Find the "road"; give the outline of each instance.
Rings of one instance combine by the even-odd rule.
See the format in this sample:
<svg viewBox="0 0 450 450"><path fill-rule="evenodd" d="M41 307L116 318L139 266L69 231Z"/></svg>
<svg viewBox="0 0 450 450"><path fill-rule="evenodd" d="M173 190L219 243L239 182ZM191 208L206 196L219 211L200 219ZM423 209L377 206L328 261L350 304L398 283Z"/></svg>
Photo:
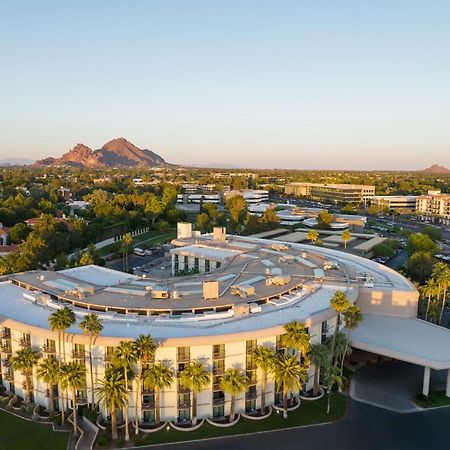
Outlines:
<svg viewBox="0 0 450 450"><path fill-rule="evenodd" d="M384 410L358 402L350 400L347 415L344 419L332 424L247 435L196 442L161 446L141 447L154 450L172 449L183 450L203 450L207 449L222 450L317 450L361 450L443 450L449 448L448 431L448 425L450 421L450 408L431 410L415 413L402 414Z"/></svg>
<svg viewBox="0 0 450 450"><path fill-rule="evenodd" d="M407 254L406 250L403 250L398 253L392 258L388 261L387 261L385 265L395 270L397 270L405 264L408 258L408 254Z"/></svg>

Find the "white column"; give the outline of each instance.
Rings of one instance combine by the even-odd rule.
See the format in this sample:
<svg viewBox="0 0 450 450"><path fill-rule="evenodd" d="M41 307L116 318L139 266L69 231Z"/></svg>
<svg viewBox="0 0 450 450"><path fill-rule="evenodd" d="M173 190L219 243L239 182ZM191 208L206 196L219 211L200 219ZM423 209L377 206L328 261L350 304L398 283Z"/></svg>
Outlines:
<svg viewBox="0 0 450 450"><path fill-rule="evenodd" d="M429 392L430 374L430 368L428 367L424 367L423 389L422 391L423 395L428 396Z"/></svg>
<svg viewBox="0 0 450 450"><path fill-rule="evenodd" d="M448 369L447 371L447 375L446 392L446 397L450 397L450 369Z"/></svg>

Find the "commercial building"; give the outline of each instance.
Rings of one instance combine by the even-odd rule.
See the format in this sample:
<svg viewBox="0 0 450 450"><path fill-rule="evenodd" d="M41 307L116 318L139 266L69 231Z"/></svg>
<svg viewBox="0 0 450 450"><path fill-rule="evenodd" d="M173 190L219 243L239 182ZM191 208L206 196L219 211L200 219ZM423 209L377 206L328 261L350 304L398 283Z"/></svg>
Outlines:
<svg viewBox="0 0 450 450"><path fill-rule="evenodd" d="M382 209L397 210L405 210L416 211L416 201L419 196L401 195L396 195L394 196L374 196L370 198L370 202L372 205L376 205Z"/></svg>
<svg viewBox="0 0 450 450"><path fill-rule="evenodd" d="M221 204L221 199L219 194L177 194L177 203L182 204L189 204L193 203L195 204L206 203Z"/></svg>
<svg viewBox="0 0 450 450"><path fill-rule="evenodd" d="M303 182L299 183L290 183L285 186L285 194L306 197L317 200L332 203L346 204L351 203L359 204L372 197L375 195L375 186L347 184L334 184L314 183Z"/></svg>
<svg viewBox="0 0 450 450"><path fill-rule="evenodd" d="M262 190L244 189L242 190L235 190L224 193L225 199L238 195L242 195L248 205L253 205L268 202L269 196L269 192L266 190Z"/></svg>
<svg viewBox="0 0 450 450"><path fill-rule="evenodd" d="M450 225L450 194L443 194L438 191L429 191L427 195L423 195L416 198L416 212L424 218L432 219L444 224Z"/></svg>
<svg viewBox="0 0 450 450"><path fill-rule="evenodd" d="M424 390L432 368L450 368L450 331L416 320L418 292L408 280L393 270L357 256L328 249L306 245L226 235L222 228L209 235L193 235L191 225L178 227L180 235L175 239L165 272L159 266L157 275L141 277L95 266L85 266L56 272L39 270L10 275L0 285L1 362L2 382L6 389L20 396L24 395L24 378L21 372L13 370L9 362L12 354L24 347L37 348L46 357L62 358L58 350L58 333L49 328L48 317L63 306L69 306L75 313L76 323L65 332L65 359L77 361L89 370L89 338L79 328L80 321L90 312L96 312L105 326L94 342L92 351L94 380L102 379L115 347L122 341L136 339L142 334L150 334L157 345L155 361L164 363L173 370L174 383L163 391L161 397L161 420L185 423L191 419L191 392L180 383L180 375L190 361L201 361L211 374L211 381L198 395L198 418L218 418L229 414L230 397L220 389L220 378L229 367L244 370L248 379L246 391L236 398L236 412L252 413L261 406L261 375L251 355L258 345L268 346L278 353L291 352L283 344L284 325L292 321L304 323L308 329L312 345L322 342L334 332L336 314L329 301L337 291L344 291L352 304L356 303L364 313L364 320L352 337L352 346L409 360L425 366ZM155 393L147 388L136 394L136 381L132 380L129 400L130 420L137 414L141 423L153 423L155 415ZM46 383L32 375L33 402L47 407ZM267 405L280 404L281 388L269 377L265 392ZM72 404L81 405L88 403L92 388L88 373L86 389L77 390L75 399L69 394ZM197 264L200 272L182 277L174 275L178 259L178 269L189 269ZM311 365L303 391L312 388L314 369ZM329 275L324 271L326 260L338 262ZM102 405L101 414L108 416L108 409ZM427 359L425 351L428 347L430 354Z"/></svg>

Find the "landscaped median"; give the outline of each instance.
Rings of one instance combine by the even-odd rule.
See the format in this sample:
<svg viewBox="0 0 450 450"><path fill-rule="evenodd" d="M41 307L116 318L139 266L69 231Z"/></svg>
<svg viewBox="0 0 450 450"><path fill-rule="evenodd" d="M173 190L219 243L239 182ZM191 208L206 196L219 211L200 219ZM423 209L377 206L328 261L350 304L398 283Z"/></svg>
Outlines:
<svg viewBox="0 0 450 450"><path fill-rule="evenodd" d="M133 445L139 446L168 443L211 438L221 437L287 428L325 423L334 421L340 418L344 415L346 407L347 396L336 392L333 396L330 414L326 415L326 396L316 401L302 401L300 407L293 411L290 411L287 419L283 419L282 411L273 410L269 417L262 420L255 420L247 419L241 416L235 425L227 428L219 427L210 424L205 421L201 427L193 431L178 431L168 425L161 430L153 433L147 434L142 433L138 436L132 436ZM123 446L123 441L117 442L109 440L109 434L104 433L98 438L97 443L102 443L101 448L111 448Z"/></svg>
<svg viewBox="0 0 450 450"><path fill-rule="evenodd" d="M446 397L445 391L431 391L428 396L421 394L417 394L414 398L414 403L420 407L425 408L432 408L439 407L450 406L450 397Z"/></svg>

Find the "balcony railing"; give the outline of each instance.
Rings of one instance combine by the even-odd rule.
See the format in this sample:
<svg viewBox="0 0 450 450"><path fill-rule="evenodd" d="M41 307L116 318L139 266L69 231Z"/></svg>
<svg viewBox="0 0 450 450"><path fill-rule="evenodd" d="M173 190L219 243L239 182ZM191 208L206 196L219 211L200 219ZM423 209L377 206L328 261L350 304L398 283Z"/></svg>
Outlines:
<svg viewBox="0 0 450 450"><path fill-rule="evenodd" d="M216 383L213 383L213 389L214 391L218 391L221 390L220 382Z"/></svg>
<svg viewBox="0 0 450 450"><path fill-rule="evenodd" d="M19 341L19 345L23 348L30 348L31 346L31 341L25 338L20 338Z"/></svg>
<svg viewBox="0 0 450 450"><path fill-rule="evenodd" d="M223 367L217 367L213 368L213 372L212 370L213 375L223 375L225 372L225 368Z"/></svg>
<svg viewBox="0 0 450 450"><path fill-rule="evenodd" d="M249 354L253 353L256 350L257 346L255 345L247 345L246 348L246 353Z"/></svg>
<svg viewBox="0 0 450 450"><path fill-rule="evenodd" d="M84 359L86 357L86 353L85 350L73 350L72 353L72 358L77 359Z"/></svg>
<svg viewBox="0 0 450 450"><path fill-rule="evenodd" d="M6 332L4 331L0 333L0 339L11 339L11 332Z"/></svg>
<svg viewBox="0 0 450 450"><path fill-rule="evenodd" d="M42 352L46 354L55 354L56 352L56 347L51 345L43 345L42 348Z"/></svg>
<svg viewBox="0 0 450 450"><path fill-rule="evenodd" d="M111 362L112 358L113 360L113 355L115 354L111 353L106 353L104 356L104 361L107 362Z"/></svg>
<svg viewBox="0 0 450 450"><path fill-rule="evenodd" d="M255 392L247 392L246 395L246 400L252 400L257 398L257 393Z"/></svg>
<svg viewBox="0 0 450 450"><path fill-rule="evenodd" d="M178 408L186 408L191 406L191 400L189 399L182 399L184 400L178 399Z"/></svg>
<svg viewBox="0 0 450 450"><path fill-rule="evenodd" d="M257 365L256 362L252 361L247 361L246 366L246 370L253 370L257 369Z"/></svg>
<svg viewBox="0 0 450 450"><path fill-rule="evenodd" d="M9 373L7 372L3 374L3 380L9 382L13 382L14 380L14 378L13 373Z"/></svg>
<svg viewBox="0 0 450 450"><path fill-rule="evenodd" d="M83 395L84 396L77 396L76 399L76 404L79 405L86 405L88 402L87 396Z"/></svg>
<svg viewBox="0 0 450 450"><path fill-rule="evenodd" d="M148 401L142 402L142 409L154 409L155 407L155 402L154 400L150 400Z"/></svg>
<svg viewBox="0 0 450 450"><path fill-rule="evenodd" d="M220 406L225 404L225 399L223 398L213 398L213 406Z"/></svg>
<svg viewBox="0 0 450 450"><path fill-rule="evenodd" d="M5 367L10 367L10 363L9 359L3 359L2 362L2 366Z"/></svg>
<svg viewBox="0 0 450 450"><path fill-rule="evenodd" d="M189 362L190 360L190 353L186 353L182 352L177 354L177 361L180 362Z"/></svg>
<svg viewBox="0 0 450 450"><path fill-rule="evenodd" d="M12 354L12 348L9 346L5 346L7 345L1 347L2 354L3 353L8 354Z"/></svg>
<svg viewBox="0 0 450 450"><path fill-rule="evenodd" d="M213 352L213 359L224 359L225 357L225 352L226 351L223 350L219 351Z"/></svg>

